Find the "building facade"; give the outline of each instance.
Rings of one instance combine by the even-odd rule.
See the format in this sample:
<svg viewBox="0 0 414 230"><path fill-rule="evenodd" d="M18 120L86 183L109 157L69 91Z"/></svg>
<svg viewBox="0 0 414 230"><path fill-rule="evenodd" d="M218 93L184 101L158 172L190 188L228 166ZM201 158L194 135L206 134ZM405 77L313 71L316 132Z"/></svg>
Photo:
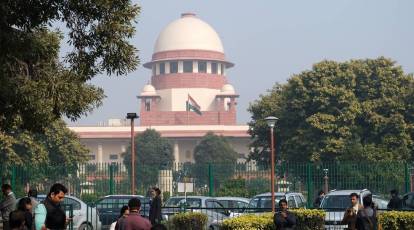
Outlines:
<svg viewBox="0 0 414 230"><path fill-rule="evenodd" d="M241 160L248 155L250 138L247 125L237 125L236 110L238 94L228 80L226 70L235 65L226 59L222 43L216 31L209 25L191 13L183 13L180 18L172 22L163 29L157 38L151 60L143 65L151 71L150 83L145 85L138 96L139 125L135 127L136 134L142 132L149 128L157 130L164 137L168 138L172 142L176 162L193 162L193 149L200 140L208 131L226 137L231 145L239 155ZM120 153L125 151L130 142L130 128L127 122L115 119L102 126L76 127L69 127L78 134L82 141L91 151L91 162L123 162Z"/></svg>

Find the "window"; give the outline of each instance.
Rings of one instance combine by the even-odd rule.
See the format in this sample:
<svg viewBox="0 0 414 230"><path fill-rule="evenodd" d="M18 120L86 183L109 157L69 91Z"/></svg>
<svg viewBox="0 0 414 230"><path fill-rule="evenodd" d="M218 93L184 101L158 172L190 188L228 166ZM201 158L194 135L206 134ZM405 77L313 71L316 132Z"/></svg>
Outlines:
<svg viewBox="0 0 414 230"><path fill-rule="evenodd" d="M151 103L150 99L146 98L145 101L145 111L150 111L151 109Z"/></svg>
<svg viewBox="0 0 414 230"><path fill-rule="evenodd" d="M206 61L198 61L198 72L201 73L206 73L207 71L207 65Z"/></svg>
<svg viewBox="0 0 414 230"><path fill-rule="evenodd" d="M110 154L109 158L111 159L109 160L117 160L118 159L118 155L116 154Z"/></svg>
<svg viewBox="0 0 414 230"><path fill-rule="evenodd" d="M221 75L224 75L225 67L225 65L223 64L221 64Z"/></svg>
<svg viewBox="0 0 414 230"><path fill-rule="evenodd" d="M79 210L81 209L81 205L80 202L77 201L73 199L69 198L65 197L67 198L64 198L64 202L63 202L65 206L68 206L68 209L71 205L73 208L73 210Z"/></svg>
<svg viewBox="0 0 414 230"><path fill-rule="evenodd" d="M288 199L288 207L291 208L296 208L296 206L295 201L293 196L290 196Z"/></svg>
<svg viewBox="0 0 414 230"><path fill-rule="evenodd" d="M218 64L214 62L212 63L211 64L211 73L213 74L217 74L218 68L217 64L218 66Z"/></svg>
<svg viewBox="0 0 414 230"><path fill-rule="evenodd" d="M95 160L95 155L94 154L90 154L89 156L89 160Z"/></svg>
<svg viewBox="0 0 414 230"><path fill-rule="evenodd" d="M159 64L160 70L160 74L165 74L165 63L161 63Z"/></svg>
<svg viewBox="0 0 414 230"><path fill-rule="evenodd" d="M183 72L186 73L192 73L193 71L193 65L192 61L183 61Z"/></svg>
<svg viewBox="0 0 414 230"><path fill-rule="evenodd" d="M178 62L176 61L172 62L170 62L170 73L178 73Z"/></svg>

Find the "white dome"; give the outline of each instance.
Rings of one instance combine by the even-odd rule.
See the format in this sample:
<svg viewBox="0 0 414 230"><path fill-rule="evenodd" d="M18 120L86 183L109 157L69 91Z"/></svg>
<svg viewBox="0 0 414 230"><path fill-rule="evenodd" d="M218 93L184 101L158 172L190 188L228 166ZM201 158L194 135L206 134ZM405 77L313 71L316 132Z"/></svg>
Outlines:
<svg viewBox="0 0 414 230"><path fill-rule="evenodd" d="M141 95L156 95L156 91L154 87L155 86L153 86L150 84L146 84L143 88L141 92Z"/></svg>
<svg viewBox="0 0 414 230"><path fill-rule="evenodd" d="M214 29L209 25L205 22L196 17L195 14L189 13L184 13L181 18L172 22L164 28L157 38L154 49L154 53L165 51L178 50L186 50L190 49L201 50L215 51L225 53L220 39L218 35Z"/></svg>
<svg viewBox="0 0 414 230"><path fill-rule="evenodd" d="M222 95L223 94L235 94L235 90L233 86L230 84L224 84L221 90Z"/></svg>

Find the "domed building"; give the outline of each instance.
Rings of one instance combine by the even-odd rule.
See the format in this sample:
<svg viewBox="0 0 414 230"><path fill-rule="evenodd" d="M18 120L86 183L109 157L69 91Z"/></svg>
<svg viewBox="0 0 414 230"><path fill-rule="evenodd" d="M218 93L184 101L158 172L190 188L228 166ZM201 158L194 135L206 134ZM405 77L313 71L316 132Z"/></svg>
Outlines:
<svg viewBox="0 0 414 230"><path fill-rule="evenodd" d="M137 98L139 99L139 126L134 128L137 133L142 132L149 128L157 130L162 136L170 139L174 147L175 162L193 162L193 149L203 136L209 131L227 137L231 145L240 155L240 159L244 158L249 152L248 146L250 138L247 125L237 125L236 116L236 100L239 96L232 85L228 82L226 71L235 65L226 59L221 39L215 30L209 25L191 13L183 13L181 17L167 25L161 32L156 40L151 60L143 65L151 71L151 77L149 83L143 87ZM129 127L125 123L112 121L104 127L71 127L74 131L78 133L84 143L90 148L95 162L110 162L117 161L122 162L120 155L129 144Z"/></svg>

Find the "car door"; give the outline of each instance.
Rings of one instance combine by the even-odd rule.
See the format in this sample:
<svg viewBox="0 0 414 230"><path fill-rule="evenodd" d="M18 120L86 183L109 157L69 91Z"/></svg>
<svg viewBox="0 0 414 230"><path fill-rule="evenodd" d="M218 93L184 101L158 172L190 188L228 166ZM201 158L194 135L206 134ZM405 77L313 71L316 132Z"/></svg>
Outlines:
<svg viewBox="0 0 414 230"><path fill-rule="evenodd" d="M292 195L288 197L288 208L296 208L298 207L295 201L294 196L293 197Z"/></svg>
<svg viewBox="0 0 414 230"><path fill-rule="evenodd" d="M66 215L67 217L71 217L73 218L72 221L73 227L76 228L82 223L83 218L86 218L86 213L82 213L81 210L81 203L77 201L74 199L67 197L65 197L63 203L67 208L66 210L65 208ZM71 208L73 213L69 213L71 212L70 208Z"/></svg>

